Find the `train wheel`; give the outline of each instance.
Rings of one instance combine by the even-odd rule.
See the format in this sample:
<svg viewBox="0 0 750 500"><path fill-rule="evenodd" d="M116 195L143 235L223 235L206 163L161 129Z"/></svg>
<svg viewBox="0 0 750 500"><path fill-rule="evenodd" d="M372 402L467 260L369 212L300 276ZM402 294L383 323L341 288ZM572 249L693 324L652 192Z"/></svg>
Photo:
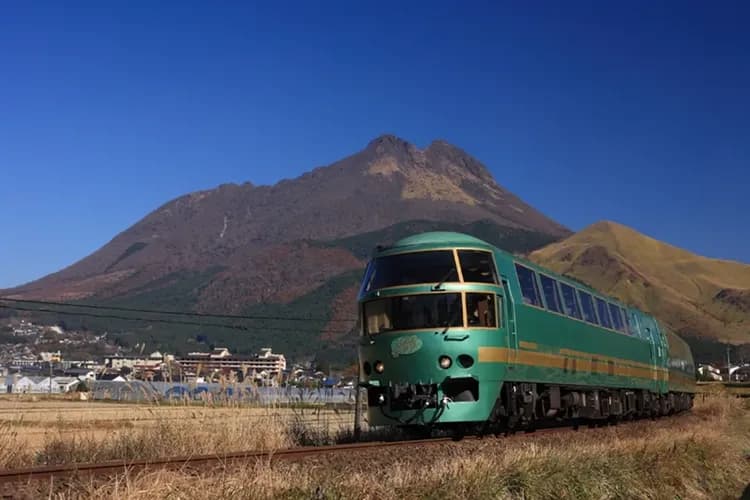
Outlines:
<svg viewBox="0 0 750 500"><path fill-rule="evenodd" d="M459 423L454 425L451 431L451 436L454 441L460 441L466 436L467 432L467 425Z"/></svg>

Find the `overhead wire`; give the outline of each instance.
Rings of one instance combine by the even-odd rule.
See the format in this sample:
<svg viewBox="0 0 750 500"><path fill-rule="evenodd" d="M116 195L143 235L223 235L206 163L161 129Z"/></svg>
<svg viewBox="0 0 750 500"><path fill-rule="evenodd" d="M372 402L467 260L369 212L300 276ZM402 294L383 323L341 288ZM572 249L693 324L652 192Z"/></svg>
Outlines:
<svg viewBox="0 0 750 500"><path fill-rule="evenodd" d="M262 315L246 315L206 313L187 311L177 311L121 307L123 306L111 306L100 304L85 304L13 298L0 296L0 301L15 303L22 303L38 305L61 307L67 307L83 309L103 310L149 314L157 314L177 316L200 317L224 319L258 320L281 321L309 321L332 322L348 322L357 321L357 318L325 318L284 316Z"/></svg>
<svg viewBox="0 0 750 500"><path fill-rule="evenodd" d="M87 312L73 311L62 311L54 309L44 308L34 308L11 305L4 305L0 304L0 309L7 309L27 312L46 313L104 319L109 319L129 321L149 322L167 324L176 324L203 327L212 327L232 329L248 331L284 331L289 332L298 331L300 329L259 326L250 327L245 325L191 321L175 319L132 317L109 314L99 314ZM354 327L352 329L344 330L324 330L320 333L349 333ZM314 330L314 327L306 330ZM351 323L357 320L350 320Z"/></svg>

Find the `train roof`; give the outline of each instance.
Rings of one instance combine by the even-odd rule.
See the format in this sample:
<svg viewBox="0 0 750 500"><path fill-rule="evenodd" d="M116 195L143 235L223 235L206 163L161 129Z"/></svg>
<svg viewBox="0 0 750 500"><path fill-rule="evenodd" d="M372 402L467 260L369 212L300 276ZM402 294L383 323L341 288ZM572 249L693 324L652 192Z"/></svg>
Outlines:
<svg viewBox="0 0 750 500"><path fill-rule="evenodd" d="M476 237L462 233L442 231L434 231L416 234L397 241L389 248L394 250L398 248L426 245L467 246L472 246L493 247L490 244Z"/></svg>
<svg viewBox="0 0 750 500"><path fill-rule="evenodd" d="M509 259L550 276L593 294L605 298L610 301L615 302L628 309L634 310L645 316L654 317L636 307L625 303L575 278L555 272L523 257L510 253L476 237L463 233L444 231L435 231L416 234L399 240L389 247L378 247L376 257L379 253L385 255L427 249L432 246L441 247L479 247L489 249L504 255Z"/></svg>

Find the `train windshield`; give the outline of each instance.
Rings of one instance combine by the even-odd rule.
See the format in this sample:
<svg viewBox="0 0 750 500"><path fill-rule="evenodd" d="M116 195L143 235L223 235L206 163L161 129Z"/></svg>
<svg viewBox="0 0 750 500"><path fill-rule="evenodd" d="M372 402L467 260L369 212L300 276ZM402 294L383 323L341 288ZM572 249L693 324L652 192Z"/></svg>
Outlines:
<svg viewBox="0 0 750 500"><path fill-rule="evenodd" d="M392 297L374 300L364 304L364 325L366 333L371 335L393 330L405 330L439 328L458 326L463 325L463 316L460 295L456 293L438 294L411 295Z"/></svg>
<svg viewBox="0 0 750 500"><path fill-rule="evenodd" d="M429 283L458 282L459 279L452 250L439 250L401 254L379 257L373 260L368 267L362 286L361 293L365 293L371 290L394 286Z"/></svg>

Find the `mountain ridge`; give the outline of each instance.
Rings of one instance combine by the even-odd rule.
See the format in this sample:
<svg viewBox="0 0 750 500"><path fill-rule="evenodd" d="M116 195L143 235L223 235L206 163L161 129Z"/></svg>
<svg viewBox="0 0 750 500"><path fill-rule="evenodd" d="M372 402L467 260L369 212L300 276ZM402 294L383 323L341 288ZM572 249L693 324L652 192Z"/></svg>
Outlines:
<svg viewBox="0 0 750 500"><path fill-rule="evenodd" d="M274 311L280 314L343 317L342 309L351 296L373 246L424 230L469 231L521 254L572 233L497 183L487 167L460 148L438 139L422 149L389 133L372 139L363 149L333 163L271 185L227 184L185 194L162 204L88 256L48 276L0 293L18 298L58 300L223 313ZM288 338L270 336L254 327L254 341L238 347L249 350L262 341L289 346ZM321 348L322 328L312 328L305 334L311 349ZM232 342L228 332L217 332L218 338ZM181 331L159 334L176 340ZM133 327L138 335L146 335L145 329Z"/></svg>
<svg viewBox="0 0 750 500"><path fill-rule="evenodd" d="M750 265L734 261L704 257L640 233L631 228L612 221L601 221L587 227L571 236L530 253L530 259L559 273L569 275L619 299L653 314L670 328L683 336L739 344L750 342Z"/></svg>

